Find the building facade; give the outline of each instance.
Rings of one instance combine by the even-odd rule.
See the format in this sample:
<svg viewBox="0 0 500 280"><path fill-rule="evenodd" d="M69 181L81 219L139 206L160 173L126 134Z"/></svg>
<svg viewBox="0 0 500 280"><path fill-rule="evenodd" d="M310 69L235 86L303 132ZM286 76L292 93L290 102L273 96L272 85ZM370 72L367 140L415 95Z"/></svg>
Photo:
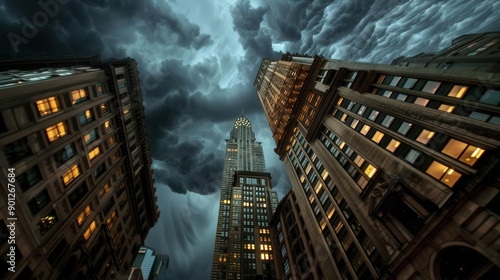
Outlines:
<svg viewBox="0 0 500 280"><path fill-rule="evenodd" d="M147 247L144 246L140 247L133 264L129 275L128 280L167 280L167 272L169 261L168 255L159 254L155 254L155 251Z"/></svg>
<svg viewBox="0 0 500 280"><path fill-rule="evenodd" d="M223 173L220 204L213 260L212 265L211 279L275 279L275 272L269 226L270 217L278 203L277 194L271 190L271 176L266 170L261 143L256 141L250 121L242 115L235 122L229 138L226 142L226 154Z"/></svg>
<svg viewBox="0 0 500 280"><path fill-rule="evenodd" d="M495 172L499 166L500 112L499 33L487 33L460 37L451 47L436 54L422 54L413 58L398 58L390 65L300 57L286 55L279 61L264 60L254 83L265 110L273 110L283 105L277 103L283 94L275 92L297 74L292 69L308 67L307 76L289 106L290 116L281 130L270 123L277 146L276 151L284 163L292 184L292 191L280 204L272 222L276 268L281 279L458 279L496 279L500 274L500 208L500 179ZM277 72L279 65L283 65L285 72ZM443 59L449 54L450 60Z"/></svg>
<svg viewBox="0 0 500 280"><path fill-rule="evenodd" d="M151 167L152 160L146 133L146 126L137 63L132 59L117 60L102 62L98 56L89 58L35 61L8 61L0 63L0 165L3 170L0 175L1 181L10 183L0 190L0 250L3 256L1 279L120 279L125 277L139 248L143 244L149 230L156 222L159 216ZM15 256L13 263L5 262L13 259L6 255L12 250Z"/></svg>

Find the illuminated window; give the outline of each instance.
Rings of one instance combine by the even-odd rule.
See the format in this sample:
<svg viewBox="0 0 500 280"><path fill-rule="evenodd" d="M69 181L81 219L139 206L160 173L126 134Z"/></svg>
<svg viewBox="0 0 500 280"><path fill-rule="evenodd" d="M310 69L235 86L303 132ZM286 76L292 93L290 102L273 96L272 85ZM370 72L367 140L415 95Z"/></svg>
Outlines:
<svg viewBox="0 0 500 280"><path fill-rule="evenodd" d="M56 215L55 210L52 210L49 214L42 218L40 220L37 225L39 232L43 235L49 231L49 229L53 227L58 221L58 219Z"/></svg>
<svg viewBox="0 0 500 280"><path fill-rule="evenodd" d="M97 147L95 148L91 151L88 154L89 159L91 160L96 157L96 156L100 154L100 149L101 148Z"/></svg>
<svg viewBox="0 0 500 280"><path fill-rule="evenodd" d="M100 83L98 83L97 86L97 93L100 95L104 93L103 90L102 84Z"/></svg>
<svg viewBox="0 0 500 280"><path fill-rule="evenodd" d="M36 103L40 116L45 116L59 111L60 109L59 103L57 97L51 97L37 101L36 102Z"/></svg>
<svg viewBox="0 0 500 280"><path fill-rule="evenodd" d="M64 184L67 185L72 182L75 178L77 178L80 174L79 166L78 165L74 165L65 173L62 176Z"/></svg>
<svg viewBox="0 0 500 280"><path fill-rule="evenodd" d="M344 98L340 97L337 103L337 107L338 106L342 103L343 99Z"/></svg>
<svg viewBox="0 0 500 280"><path fill-rule="evenodd" d="M399 147L400 143L400 142L394 139L392 139L388 145L387 144L386 149L392 152L393 152Z"/></svg>
<svg viewBox="0 0 500 280"><path fill-rule="evenodd" d="M484 149L471 145L465 143L454 139L450 139L446 146L442 149L442 153L446 154L465 163L469 165L473 165L482 155L484 153Z"/></svg>
<svg viewBox="0 0 500 280"><path fill-rule="evenodd" d="M385 97L391 97L391 96L393 92L394 91L388 91L386 89L382 95Z"/></svg>
<svg viewBox="0 0 500 280"><path fill-rule="evenodd" d="M116 143L114 136L112 136L109 138L108 139L109 146L111 146Z"/></svg>
<svg viewBox="0 0 500 280"><path fill-rule="evenodd" d="M82 225L85 220L90 214L92 211L91 204L87 205L85 209L78 215L77 220L78 225Z"/></svg>
<svg viewBox="0 0 500 280"><path fill-rule="evenodd" d="M95 219L86 230L83 235L84 239L87 241L96 229L97 227L97 223Z"/></svg>
<svg viewBox="0 0 500 280"><path fill-rule="evenodd" d="M376 131L372 138L372 142L373 141L377 143L379 143L383 137L384 135L385 134L379 131Z"/></svg>
<svg viewBox="0 0 500 280"><path fill-rule="evenodd" d="M84 140L86 144L88 144L92 142L97 139L97 133L95 129L93 130L89 133L85 135L84 136Z"/></svg>
<svg viewBox="0 0 500 280"><path fill-rule="evenodd" d="M417 80L418 79L412 78L408 78L403 86L403 88L408 89L412 89L415 84Z"/></svg>
<svg viewBox="0 0 500 280"><path fill-rule="evenodd" d="M104 127L107 131L108 130L111 128L111 123L108 119L108 121L105 121L104 123Z"/></svg>
<svg viewBox="0 0 500 280"><path fill-rule="evenodd" d="M368 125L364 125L360 132L361 134L365 135L369 132L370 128L370 126Z"/></svg>
<svg viewBox="0 0 500 280"><path fill-rule="evenodd" d="M64 122L60 122L55 125L46 128L46 134L50 142L53 142L61 138L67 134L67 130L66 126Z"/></svg>
<svg viewBox="0 0 500 280"><path fill-rule="evenodd" d="M347 114L343 113L340 120L343 122L345 122L346 118L347 118Z"/></svg>
<svg viewBox="0 0 500 280"><path fill-rule="evenodd" d="M100 194L100 198L101 197L107 193L108 191L109 193L110 188L110 184L108 183L106 183L101 190L99 196Z"/></svg>
<svg viewBox="0 0 500 280"><path fill-rule="evenodd" d="M116 222L117 216L117 211L115 211L117 210L113 211L111 215L107 220L107 225L108 229L111 229L113 227L115 220Z"/></svg>
<svg viewBox="0 0 500 280"><path fill-rule="evenodd" d="M414 104L420 105L425 107L428 104L429 100L429 99L422 98L418 97L414 102Z"/></svg>
<svg viewBox="0 0 500 280"><path fill-rule="evenodd" d="M357 114L360 115L362 115L365 111L367 107L364 105L362 105L358 110Z"/></svg>
<svg viewBox="0 0 500 280"><path fill-rule="evenodd" d="M87 111L81 112L78 115L78 117L80 125L83 125L92 121L93 119L92 114L90 110L85 110Z"/></svg>
<svg viewBox="0 0 500 280"><path fill-rule="evenodd" d="M455 85L452 89L448 94L449 97L462 98L462 97L467 90L469 88L466 86Z"/></svg>
<svg viewBox="0 0 500 280"><path fill-rule="evenodd" d="M105 103L102 103L100 106L101 112L103 115L107 113L108 113L108 109Z"/></svg>
<svg viewBox="0 0 500 280"><path fill-rule="evenodd" d="M401 77L400 76L397 76L393 77L393 78L391 82L390 81L390 86L396 86L399 82L401 79Z"/></svg>
<svg viewBox="0 0 500 280"><path fill-rule="evenodd" d="M416 141L417 141L423 144L427 144L434 135L434 132L430 131L424 129L417 138Z"/></svg>
<svg viewBox="0 0 500 280"><path fill-rule="evenodd" d="M461 174L446 166L436 161L433 161L429 168L427 169L426 173L437 179L452 188L461 176Z"/></svg>
<svg viewBox="0 0 500 280"><path fill-rule="evenodd" d="M269 254L267 253L261 253L261 260L269 260L270 258L269 259Z"/></svg>
<svg viewBox="0 0 500 280"><path fill-rule="evenodd" d="M422 92L425 92L434 94L440 85L442 83L435 81L427 81L422 90Z"/></svg>
<svg viewBox="0 0 500 280"><path fill-rule="evenodd" d="M374 174L375 174L377 170L373 165L369 164L368 165L364 171L365 174L370 178L372 178Z"/></svg>
<svg viewBox="0 0 500 280"><path fill-rule="evenodd" d="M443 111L450 113L454 110L455 107L450 105L442 104L441 104L438 109L438 110Z"/></svg>
<svg viewBox="0 0 500 280"><path fill-rule="evenodd" d="M78 89L80 90L71 91L70 96L71 94L72 103L73 105L84 100L88 99L88 95L86 90L84 89Z"/></svg>

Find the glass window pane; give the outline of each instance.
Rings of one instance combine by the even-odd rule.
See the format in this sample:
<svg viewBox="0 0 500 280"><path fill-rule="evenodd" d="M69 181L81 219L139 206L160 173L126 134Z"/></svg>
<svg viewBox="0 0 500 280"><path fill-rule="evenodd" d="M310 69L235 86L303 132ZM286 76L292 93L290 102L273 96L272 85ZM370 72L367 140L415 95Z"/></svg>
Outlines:
<svg viewBox="0 0 500 280"><path fill-rule="evenodd" d="M434 94L440 85L442 83L435 81L427 81L422 90L422 92L425 92Z"/></svg>
<svg viewBox="0 0 500 280"><path fill-rule="evenodd" d="M369 132L370 128L370 126L368 125L364 125L360 132L361 134L365 135Z"/></svg>
<svg viewBox="0 0 500 280"><path fill-rule="evenodd" d="M451 113L454 109L456 107L449 105L445 104L441 104L438 109L438 110L443 111L447 111L445 112Z"/></svg>
<svg viewBox="0 0 500 280"><path fill-rule="evenodd" d="M389 127L392 123L394 119L394 117L389 115L387 115L384 119L381 124L386 127Z"/></svg>
<svg viewBox="0 0 500 280"><path fill-rule="evenodd" d="M403 122L398 129L397 132L403 135L406 135L410 129L412 125L411 123Z"/></svg>
<svg viewBox="0 0 500 280"><path fill-rule="evenodd" d="M405 160L412 164L416 162L416 161L420 155L420 152L416 151L417 150L410 149L410 150L405 157Z"/></svg>
<svg viewBox="0 0 500 280"><path fill-rule="evenodd" d="M461 174L457 172L452 169L448 169L441 180L441 182L442 182L452 188L461 176Z"/></svg>
<svg viewBox="0 0 500 280"><path fill-rule="evenodd" d="M400 142L394 139L393 138L387 146L386 149L392 152L393 152L399 147L400 143Z"/></svg>
<svg viewBox="0 0 500 280"><path fill-rule="evenodd" d="M470 118L482 121L487 121L490 116L490 115L478 112L473 112L469 115L469 119Z"/></svg>
<svg viewBox="0 0 500 280"><path fill-rule="evenodd" d="M460 141L454 139L450 139L446 146L442 149L442 153L446 154L454 158L458 158L460 156L467 146L467 144Z"/></svg>
<svg viewBox="0 0 500 280"><path fill-rule="evenodd" d="M403 94L400 93L399 95L398 93L397 100L405 101L407 99L407 95Z"/></svg>
<svg viewBox="0 0 500 280"><path fill-rule="evenodd" d="M438 162L434 161L429 167L426 172L426 173L439 180L447 170L449 168L444 165Z"/></svg>
<svg viewBox="0 0 500 280"><path fill-rule="evenodd" d="M414 102L414 104L420 105L425 107L428 104L429 100L429 99L422 98L418 97Z"/></svg>
<svg viewBox="0 0 500 280"><path fill-rule="evenodd" d="M375 120L379 113L378 111L374 110L370 113L370 114L368 118L373 121Z"/></svg>
<svg viewBox="0 0 500 280"><path fill-rule="evenodd" d="M448 94L449 97L462 98L466 91L467 91L468 87L466 86L455 85L452 89Z"/></svg>
<svg viewBox="0 0 500 280"><path fill-rule="evenodd" d="M417 141L423 144L427 144L434 135L434 132L430 131L424 129L417 138L416 141Z"/></svg>
<svg viewBox="0 0 500 280"><path fill-rule="evenodd" d="M484 149L470 145L469 145L466 150L460 158L459 160L467 164L472 166L482 155L484 153Z"/></svg>
<svg viewBox="0 0 500 280"><path fill-rule="evenodd" d="M500 106L500 90L491 89L487 89L479 100L479 102L496 106Z"/></svg>
<svg viewBox="0 0 500 280"><path fill-rule="evenodd" d="M384 135L385 134L379 131L378 131L373 135L372 140L373 141L377 143L379 143L383 137Z"/></svg>
<svg viewBox="0 0 500 280"><path fill-rule="evenodd" d="M391 97L391 96L393 92L394 91L388 91L386 90L383 94L384 97Z"/></svg>
<svg viewBox="0 0 500 280"><path fill-rule="evenodd" d="M394 78L393 76L392 82L391 80L390 86L396 86L399 82L401 79L401 77L399 76L395 76Z"/></svg>
<svg viewBox="0 0 500 280"><path fill-rule="evenodd" d="M403 88L410 89L412 89L415 84L417 80L417 79L412 78L408 78L404 85L403 84Z"/></svg>

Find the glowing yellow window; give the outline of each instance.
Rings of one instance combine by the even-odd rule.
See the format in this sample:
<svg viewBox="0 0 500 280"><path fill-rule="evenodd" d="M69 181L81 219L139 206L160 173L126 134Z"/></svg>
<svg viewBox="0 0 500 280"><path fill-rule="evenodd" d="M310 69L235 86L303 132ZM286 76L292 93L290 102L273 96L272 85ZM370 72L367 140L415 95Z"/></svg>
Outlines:
<svg viewBox="0 0 500 280"><path fill-rule="evenodd" d="M60 122L55 125L46 128L46 134L50 142L53 142L59 139L67 134L67 130L66 126L64 122Z"/></svg>
<svg viewBox="0 0 500 280"><path fill-rule="evenodd" d="M108 229L111 229L113 227L115 220L116 222L117 216L117 211L115 211L117 210L113 211L111 215L107 220L107 225Z"/></svg>
<svg viewBox="0 0 500 280"><path fill-rule="evenodd" d="M360 167L364 162L365 161L364 158L363 158L360 156L358 154L354 160L354 163L358 166Z"/></svg>
<svg viewBox="0 0 500 280"><path fill-rule="evenodd" d="M71 95L72 100L72 104L75 104L81 101L88 99L88 95L85 89L78 89L80 90L71 91L70 95Z"/></svg>
<svg viewBox="0 0 500 280"><path fill-rule="evenodd" d="M104 125L104 126L106 130L111 128L111 123L109 120L105 122Z"/></svg>
<svg viewBox="0 0 500 280"><path fill-rule="evenodd" d="M443 104L439 106L438 110L442 111L446 111L446 112L450 113L454 110L454 106Z"/></svg>
<svg viewBox="0 0 500 280"><path fill-rule="evenodd" d="M337 103L337 107L338 106L342 103L343 99L342 97L340 98L339 99Z"/></svg>
<svg viewBox="0 0 500 280"><path fill-rule="evenodd" d="M90 214L92 211L91 205L90 204L86 206L86 207L82 213L78 215L77 219L78 225L82 225L85 220Z"/></svg>
<svg viewBox="0 0 500 280"><path fill-rule="evenodd" d="M467 144L463 142L454 139L450 139L446 146L442 149L442 153L446 154L454 158L458 158L466 148L467 146Z"/></svg>
<svg viewBox="0 0 500 280"><path fill-rule="evenodd" d="M88 154L89 159L91 160L96 157L96 156L100 154L100 149L101 148L97 147L95 148L91 151Z"/></svg>
<svg viewBox="0 0 500 280"><path fill-rule="evenodd" d="M345 121L347 117L347 114L344 113L341 117L340 121L341 120L342 122L346 122Z"/></svg>
<svg viewBox="0 0 500 280"><path fill-rule="evenodd" d="M385 134L379 131L378 131L373 135L372 140L373 141L377 143L379 143L383 137L384 135Z"/></svg>
<svg viewBox="0 0 500 280"><path fill-rule="evenodd" d="M65 173L62 176L64 184L67 185L80 175L80 171L78 165L74 165Z"/></svg>
<svg viewBox="0 0 500 280"><path fill-rule="evenodd" d="M424 129L417 138L416 140L421 143L423 144L427 144L434 135L435 133L431 131L427 130Z"/></svg>
<svg viewBox="0 0 500 280"><path fill-rule="evenodd" d="M339 148L342 149L343 149L344 145L345 147L345 142L343 141L342 140L339 144Z"/></svg>
<svg viewBox="0 0 500 280"><path fill-rule="evenodd" d="M370 128L370 126L368 125L364 125L360 132L361 134L365 135L369 132Z"/></svg>
<svg viewBox="0 0 500 280"><path fill-rule="evenodd" d="M364 171L365 174L370 178L372 178L374 174L375 174L377 170L373 165L369 164L368 165Z"/></svg>
<svg viewBox="0 0 500 280"><path fill-rule="evenodd" d="M400 142L394 139L393 138L387 146L386 149L392 152L393 152L399 147L400 143Z"/></svg>
<svg viewBox="0 0 500 280"><path fill-rule="evenodd" d="M467 90L469 88L466 86L455 85L452 89L448 94L449 97L462 98L462 97Z"/></svg>
<svg viewBox="0 0 500 280"><path fill-rule="evenodd" d="M358 123L359 123L359 120L355 119L354 119L350 126L351 126L351 128L355 129L356 128Z"/></svg>
<svg viewBox="0 0 500 280"><path fill-rule="evenodd" d="M112 136L109 138L108 139L109 146L111 146L116 142L114 136Z"/></svg>
<svg viewBox="0 0 500 280"><path fill-rule="evenodd" d="M335 208L333 208L333 205L330 210L330 212L329 210L327 215L330 220L333 215L335 211Z"/></svg>
<svg viewBox="0 0 500 280"><path fill-rule="evenodd" d="M420 105L425 107L428 104L429 100L429 99L422 98L418 97L414 102L414 104Z"/></svg>
<svg viewBox="0 0 500 280"><path fill-rule="evenodd" d="M318 194L321 190L323 186L322 183L320 183L318 182L314 190L315 190L315 193Z"/></svg>
<svg viewBox="0 0 500 280"><path fill-rule="evenodd" d="M59 111L60 109L59 102L58 104L58 99L55 97L51 97L37 101L36 102L39 113L42 117Z"/></svg>
<svg viewBox="0 0 500 280"><path fill-rule="evenodd" d="M100 192L100 197L101 197L108 192L109 192L110 188L110 184L108 183L106 183L103 187Z"/></svg>
<svg viewBox="0 0 500 280"><path fill-rule="evenodd" d="M433 162L429 167L426 172L428 174L445 184L450 187L453 187L458 180L461 176L461 174L450 168L438 162L434 161Z"/></svg>
<svg viewBox="0 0 500 280"><path fill-rule="evenodd" d="M95 230L96 230L97 226L97 222L94 220L87 229L84 233L83 236L85 240L88 240Z"/></svg>
<svg viewBox="0 0 500 280"><path fill-rule="evenodd" d="M475 146L469 145L465 151L459 159L461 161L469 165L472 165L481 157L485 150Z"/></svg>

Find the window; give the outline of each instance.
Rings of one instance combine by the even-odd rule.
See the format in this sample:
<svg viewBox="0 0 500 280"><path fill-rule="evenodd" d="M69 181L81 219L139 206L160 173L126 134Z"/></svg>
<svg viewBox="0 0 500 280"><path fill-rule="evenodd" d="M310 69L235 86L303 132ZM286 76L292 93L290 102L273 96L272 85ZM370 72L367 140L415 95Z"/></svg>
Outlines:
<svg viewBox="0 0 500 280"><path fill-rule="evenodd" d="M107 193L109 192L110 188L110 184L108 183L106 183L101 190L99 194L99 195L102 199L102 195L103 196Z"/></svg>
<svg viewBox="0 0 500 280"><path fill-rule="evenodd" d="M107 131L108 130L111 128L111 123L108 119L108 121L105 121L104 123L104 127Z"/></svg>
<svg viewBox="0 0 500 280"><path fill-rule="evenodd" d="M84 136L84 140L86 144L88 144L96 140L97 138L97 132L95 128L94 130L90 131L91 132L85 135Z"/></svg>
<svg viewBox="0 0 500 280"><path fill-rule="evenodd" d="M340 119L342 122L346 122L345 121L347 117L347 114L343 113Z"/></svg>
<svg viewBox="0 0 500 280"><path fill-rule="evenodd" d="M499 106L500 104L500 90L496 89L491 89L491 88L486 90L478 101L478 102L492 105L497 106Z"/></svg>
<svg viewBox="0 0 500 280"><path fill-rule="evenodd" d="M94 170L93 174L95 178L97 178L103 174L106 170L106 167L104 162L103 164L102 164L95 170Z"/></svg>
<svg viewBox="0 0 500 280"><path fill-rule="evenodd" d="M365 135L369 132L370 128L370 126L368 125L364 125L360 132L361 134Z"/></svg>
<svg viewBox="0 0 500 280"><path fill-rule="evenodd" d="M106 224L107 222L107 226L109 230L112 228L117 218L117 212L116 210L112 212L110 217L108 218Z"/></svg>
<svg viewBox="0 0 500 280"><path fill-rule="evenodd" d="M462 98L462 97L467 90L469 88L466 86L455 85L452 89L448 94L447 96L452 97L458 98Z"/></svg>
<svg viewBox="0 0 500 280"><path fill-rule="evenodd" d="M82 225L87 217L89 216L92 211L92 208L90 204L88 205L87 205L83 211L78 215L77 220L78 225Z"/></svg>
<svg viewBox="0 0 500 280"><path fill-rule="evenodd" d="M365 169L364 172L369 178L372 178L374 174L375 174L377 170L373 165L369 164L368 165Z"/></svg>
<svg viewBox="0 0 500 280"><path fill-rule="evenodd" d="M103 115L107 113L108 113L108 109L105 103L102 103L100 106L101 112Z"/></svg>
<svg viewBox="0 0 500 280"><path fill-rule="evenodd" d="M50 97L48 98L36 101L36 103L39 113L41 117L46 116L59 111L60 109L59 103L57 97Z"/></svg>
<svg viewBox="0 0 500 280"><path fill-rule="evenodd" d="M97 147L95 148L91 151L88 154L89 159L91 160L96 157L96 156L100 154L100 149L101 148Z"/></svg>
<svg viewBox="0 0 500 280"><path fill-rule="evenodd" d="M406 135L410 129L412 125L411 123L403 122L398 129L397 132L403 135Z"/></svg>
<svg viewBox="0 0 500 280"><path fill-rule="evenodd" d="M38 223L37 226L41 235L43 235L58 222L58 219L56 215L55 210L52 210L49 214L42 218L41 219Z"/></svg>
<svg viewBox="0 0 500 280"><path fill-rule="evenodd" d="M37 214L39 211L51 201L48 193L46 189L43 190L43 191L39 193L27 203L33 215Z"/></svg>
<svg viewBox="0 0 500 280"><path fill-rule="evenodd" d="M96 229L97 227L97 223L95 219L86 230L83 235L84 239L87 241Z"/></svg>
<svg viewBox="0 0 500 280"><path fill-rule="evenodd" d="M441 84L440 82L432 81L427 81L422 90L422 92L425 92L434 94L440 85Z"/></svg>
<svg viewBox="0 0 500 280"><path fill-rule="evenodd" d="M80 125L83 125L92 121L93 119L92 114L90 110L86 110L86 111L78 113L78 117Z"/></svg>
<svg viewBox="0 0 500 280"><path fill-rule="evenodd" d="M364 105L363 105L358 109L357 113L358 115L362 115L365 111L367 107Z"/></svg>
<svg viewBox="0 0 500 280"><path fill-rule="evenodd" d="M413 149L410 149L406 155L405 158L406 161L413 164L414 163L416 162L420 155L420 152L417 151Z"/></svg>
<svg viewBox="0 0 500 280"><path fill-rule="evenodd" d="M376 131L372 138L372 142L373 141L377 143L379 143L383 137L384 135L385 134L379 131Z"/></svg>
<svg viewBox="0 0 500 280"><path fill-rule="evenodd" d="M35 165L35 166L29 169L25 172L17 177L17 182L23 192L25 192L28 190L37 183L42 180L42 177L39 170L38 166Z"/></svg>
<svg viewBox="0 0 500 280"><path fill-rule="evenodd" d="M430 175L450 187L453 187L458 180L461 176L461 174L446 166L436 161L433 161L429 168L427 169L426 173Z"/></svg>
<svg viewBox="0 0 500 280"><path fill-rule="evenodd" d="M397 85L401 79L401 77L400 76L397 76L393 77L393 78L389 85L392 86L397 86Z"/></svg>
<svg viewBox="0 0 500 280"><path fill-rule="evenodd" d="M75 156L75 149L73 145L74 144L69 144L66 146L61 150L54 154L55 160L60 166Z"/></svg>
<svg viewBox="0 0 500 280"><path fill-rule="evenodd" d="M358 167L362 167L361 166L364 162L365 160L360 156L358 154L354 160L354 162Z"/></svg>
<svg viewBox="0 0 500 280"><path fill-rule="evenodd" d="M393 91L388 91L386 89L382 95L385 97L386 97L390 98L392 95Z"/></svg>
<svg viewBox="0 0 500 280"><path fill-rule="evenodd" d="M370 114L368 118L369 119L373 121L375 120L379 113L378 111L374 110L370 113Z"/></svg>
<svg viewBox="0 0 500 280"><path fill-rule="evenodd" d="M116 141L114 136L110 136L112 137L108 138L108 142L109 146L113 146L111 145L115 144Z"/></svg>
<svg viewBox="0 0 500 280"><path fill-rule="evenodd" d="M442 153L446 154L467 164L472 166L482 155L484 153L484 149L471 145L465 143L454 139L450 139L446 146L442 149Z"/></svg>
<svg viewBox="0 0 500 280"><path fill-rule="evenodd" d="M401 101L405 101L407 99L407 95L403 94L400 93L400 95L399 93L396 99Z"/></svg>
<svg viewBox="0 0 500 280"><path fill-rule="evenodd" d="M97 93L100 95L104 93L102 84L101 83L97 83Z"/></svg>
<svg viewBox="0 0 500 280"><path fill-rule="evenodd" d="M359 123L359 120L355 119L354 119L351 124L351 126L350 124L351 128L355 129L356 128L358 123Z"/></svg>
<svg viewBox="0 0 500 280"><path fill-rule="evenodd" d="M438 109L438 110L443 111L450 113L454 110L455 107L450 105L445 104L441 104Z"/></svg>
<svg viewBox="0 0 500 280"><path fill-rule="evenodd" d="M10 144L5 145L3 149L6 157L9 164L14 164L23 159L33 154L32 153L32 152L29 146L28 147L28 142L26 138L22 138L20 139L15 141L10 143Z"/></svg>
<svg viewBox="0 0 500 280"><path fill-rule="evenodd" d="M80 174L79 166L77 165L73 165L67 172L63 174L62 179L63 177L63 181L66 186L71 183L74 179L78 177Z"/></svg>
<svg viewBox="0 0 500 280"><path fill-rule="evenodd" d="M415 84L417 80L418 79L412 78L408 78L403 86L403 88L408 89L412 89Z"/></svg>
<svg viewBox="0 0 500 280"><path fill-rule="evenodd" d="M50 142L53 142L61 138L67 134L67 130L66 125L64 122L60 122L55 125L51 126L46 129L46 134Z"/></svg>
<svg viewBox="0 0 500 280"><path fill-rule="evenodd" d="M79 201L83 198L88 191L87 187L85 183L84 183L79 186L71 193L70 193L68 197L71 207L73 207L77 205Z"/></svg>
<svg viewBox="0 0 500 280"><path fill-rule="evenodd" d="M88 99L88 95L86 90L84 89L78 89L80 90L71 91L70 96L71 94L72 103L73 105L84 100Z"/></svg>
<svg viewBox="0 0 500 280"><path fill-rule="evenodd" d="M417 138L416 141L417 141L425 145L426 144L431 140L434 135L434 132L430 131L424 129Z"/></svg>
<svg viewBox="0 0 500 280"><path fill-rule="evenodd" d="M394 139L392 139L388 145L387 144L386 149L394 153L395 150L399 147L400 143L400 142Z"/></svg>
<svg viewBox="0 0 500 280"><path fill-rule="evenodd" d="M381 124L386 127L389 127L392 123L394 119L394 117L389 115L387 115L384 119Z"/></svg>
<svg viewBox="0 0 500 280"><path fill-rule="evenodd" d="M428 99L417 97L415 101L414 100L414 104L420 105L425 107L428 104L429 100L430 99Z"/></svg>

